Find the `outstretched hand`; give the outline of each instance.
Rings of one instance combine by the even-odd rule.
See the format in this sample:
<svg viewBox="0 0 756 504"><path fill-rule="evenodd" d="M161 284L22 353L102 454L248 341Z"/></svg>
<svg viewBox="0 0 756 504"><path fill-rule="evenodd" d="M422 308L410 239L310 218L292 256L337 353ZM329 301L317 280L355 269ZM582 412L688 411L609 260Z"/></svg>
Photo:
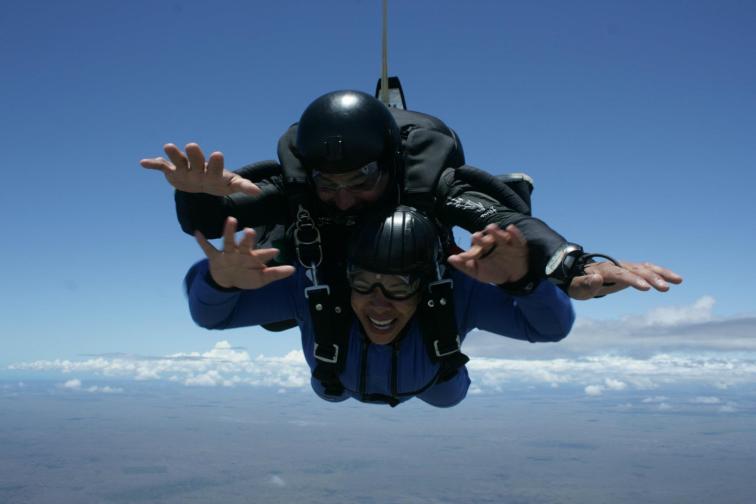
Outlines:
<svg viewBox="0 0 756 504"><path fill-rule="evenodd" d="M490 224L481 232L473 233L471 237L471 247L466 251L448 257L448 261L452 266L478 281L499 284L516 282L526 275L529 267L527 242L522 234L516 226L510 225L504 230L495 224Z"/></svg>
<svg viewBox="0 0 756 504"><path fill-rule="evenodd" d="M585 300L614 293L623 290L629 286L641 291L647 291L653 288L661 292L669 291L670 284L682 284L683 278L669 269L647 262L642 263L620 262L620 267L611 262L598 262L590 264L585 267L585 275L575 277L570 284L568 291L570 297L577 300Z"/></svg>
<svg viewBox="0 0 756 504"><path fill-rule="evenodd" d="M212 152L207 162L201 148L195 143L191 143L185 146L186 153L182 152L176 145L168 143L164 147L164 151L170 160L159 157L140 160L141 167L162 171L169 183L177 190L192 193L205 193L218 196L226 196L237 192L241 192L251 195L258 195L261 191L258 186L238 174L224 169L224 158L221 152Z"/></svg>
<svg viewBox="0 0 756 504"><path fill-rule="evenodd" d="M235 287L241 289L256 289L264 286L271 282L285 278L293 274L295 270L293 266L287 265L270 267L266 263L274 258L279 252L276 248L255 249L256 232L248 227L243 230L244 235L237 245L235 238L235 234L237 223L236 218L228 217L224 226L223 243L223 250L216 249L199 231L195 231L195 238L209 260L209 269L213 280L222 287L227 288Z"/></svg>

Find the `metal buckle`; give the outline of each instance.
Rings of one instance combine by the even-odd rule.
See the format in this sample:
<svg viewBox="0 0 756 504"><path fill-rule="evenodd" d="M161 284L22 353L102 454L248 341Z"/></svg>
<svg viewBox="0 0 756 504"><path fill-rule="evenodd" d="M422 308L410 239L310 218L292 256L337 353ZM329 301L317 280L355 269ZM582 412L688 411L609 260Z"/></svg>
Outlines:
<svg viewBox="0 0 756 504"><path fill-rule="evenodd" d="M322 262L323 254L319 229L316 227L312 226L315 232L315 239L308 241L301 240L299 237L300 228L295 229L294 236L295 248L298 261L305 267L318 267ZM317 261L315 261L311 264L306 264L302 256L302 247L306 246L317 246Z"/></svg>
<svg viewBox="0 0 756 504"><path fill-rule="evenodd" d="M338 359L339 350L339 346L335 344L332 344L334 350L334 354L333 358L325 357L318 355L318 347L319 347L318 343L314 343L314 349L313 354L316 359L326 363L330 363L333 364L337 363Z"/></svg>
<svg viewBox="0 0 756 504"><path fill-rule="evenodd" d="M298 222L294 234L294 238L295 244L300 245L308 245L320 242L320 233L318 228L312 223L307 223L301 226L300 226ZM315 231L315 236L313 240L306 241L299 238L299 233L305 231L305 227L310 228Z"/></svg>
<svg viewBox="0 0 756 504"><path fill-rule="evenodd" d="M300 263L306 268L310 267L315 268L321 264L323 259L323 252L321 242L321 237L319 229L307 210L300 205L297 215L293 236L297 257ZM317 260L310 264L306 264L302 258L301 253L301 246L312 246L317 245ZM300 238L300 233L309 232L314 232L314 237L310 240L304 240Z"/></svg>
<svg viewBox="0 0 756 504"><path fill-rule="evenodd" d="M452 279L443 279L441 280L435 281L428 284L428 288L429 292L432 292L433 287L449 283L449 287L453 289L454 284Z"/></svg>
<svg viewBox="0 0 756 504"><path fill-rule="evenodd" d="M457 344L456 348L450 351L442 353L439 348L439 341L441 340L436 339L433 343L434 349L437 357L444 357L461 351L461 344L459 334L456 338L456 342Z"/></svg>
<svg viewBox="0 0 756 504"><path fill-rule="evenodd" d="M308 287L304 288L305 298L309 299L309 295L311 291L321 290L325 289L327 295L330 295L330 289L328 285L317 285Z"/></svg>

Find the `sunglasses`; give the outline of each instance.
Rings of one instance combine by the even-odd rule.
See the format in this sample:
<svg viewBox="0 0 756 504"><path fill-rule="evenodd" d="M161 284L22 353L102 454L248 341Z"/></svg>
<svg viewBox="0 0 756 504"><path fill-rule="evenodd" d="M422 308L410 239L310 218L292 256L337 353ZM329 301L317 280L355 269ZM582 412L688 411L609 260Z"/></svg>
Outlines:
<svg viewBox="0 0 756 504"><path fill-rule="evenodd" d="M330 179L323 173L316 170L312 172L312 178L317 190L326 193L334 193L342 189L351 192L361 192L373 190L381 180L383 173L377 162L372 162L356 170L343 175L353 175L351 179L346 182L337 182Z"/></svg>
<svg viewBox="0 0 756 504"><path fill-rule="evenodd" d="M348 281L351 288L355 291L361 294L370 294L374 289L379 288L387 299L399 301L408 299L417 293L421 287L421 279L417 277L403 275L387 274L379 274L357 268L350 266L347 272Z"/></svg>

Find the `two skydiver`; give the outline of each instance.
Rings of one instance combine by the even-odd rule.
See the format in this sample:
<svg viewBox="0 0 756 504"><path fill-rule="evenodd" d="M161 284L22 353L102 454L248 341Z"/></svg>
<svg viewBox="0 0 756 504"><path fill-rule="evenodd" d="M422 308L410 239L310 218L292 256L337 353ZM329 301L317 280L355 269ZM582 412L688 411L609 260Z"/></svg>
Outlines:
<svg viewBox="0 0 756 504"><path fill-rule="evenodd" d="M210 261L199 281L194 266L187 278L193 317L207 327L283 321L269 318L272 312L292 317L302 330L306 357L313 371L315 392L332 399L382 397L394 405L422 382L423 394L443 383L457 383L453 393L424 400L437 405L454 405L462 398L460 384L469 384L460 347L464 334L479 320L451 307L440 316L445 322L430 329L423 316L401 309L408 299L391 299L391 288L408 282L421 290L412 293L417 303L434 299L427 287L447 288L444 278L456 276L456 290L437 291L435 300L457 301L459 291L485 292L499 307L482 301L470 313L490 312L494 332L523 337L511 324L540 328L527 309L514 315L500 307L542 302L552 317L564 312L570 301L552 287L559 286L575 300L614 293L627 287L665 291L683 279L668 269L647 263L598 262L530 214L528 181L497 179L464 164L464 154L456 134L433 116L388 108L368 94L341 90L317 98L279 142L279 161L250 165L235 173L224 170L222 153L214 152L207 160L197 144L188 144L185 153L170 143L164 147L169 160L158 158L141 160L142 167L161 170L176 191L177 211L183 230L196 234ZM434 226L440 245L425 242L421 247L441 251L447 263L470 277L447 271L446 276L417 276L396 250L391 261L379 254L412 237L415 227L424 228L424 218ZM361 267L374 282L361 287L346 273L362 250L345 247L358 224L372 221L372 233L385 229L403 214L410 224L393 234L391 243L374 242L375 260L361 260ZM425 334L425 350L433 367L414 370L419 378L412 380L396 370L407 354L396 355L391 368L371 362L371 354L406 348L403 334L448 333L441 339ZM248 229L238 245L232 236L237 227L281 226L284 261L296 265L301 272L287 280L265 285L295 272L294 267L269 264L278 251L254 249L254 232ZM279 312L266 305L265 313L258 313L247 300L258 296L260 292L298 289L298 297ZM219 308L197 300L198 291L205 296L214 289L222 306L245 307L223 323L215 319ZM470 249L461 252L453 242L451 228L456 225L472 232ZM353 340L360 326L369 344L359 365ZM383 388L364 383L367 363L373 369L382 369ZM427 368L452 377L429 386ZM224 236L224 251L215 251L205 238ZM563 337L573 321L562 318ZM364 379L358 384L353 378L358 367ZM306 290L302 275L308 270L310 286ZM407 251L421 242L406 243ZM408 382L408 386L399 388L397 381ZM302 311L302 303L309 304L309 311ZM382 228L374 223L386 218ZM396 206L409 204L419 210Z"/></svg>

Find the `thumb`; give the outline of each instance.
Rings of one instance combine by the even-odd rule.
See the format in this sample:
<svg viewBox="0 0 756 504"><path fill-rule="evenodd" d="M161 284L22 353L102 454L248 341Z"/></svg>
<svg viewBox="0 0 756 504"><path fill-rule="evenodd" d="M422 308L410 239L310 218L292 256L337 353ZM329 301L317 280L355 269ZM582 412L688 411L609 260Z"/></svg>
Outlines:
<svg viewBox="0 0 756 504"><path fill-rule="evenodd" d="M237 191L253 196L259 195L262 191L258 186L249 180L243 177L237 177L232 184L232 188Z"/></svg>
<svg viewBox="0 0 756 504"><path fill-rule="evenodd" d="M577 277L572 280L568 290L570 297L577 300L584 300L593 298L599 291L603 284L603 277L599 274L591 274Z"/></svg>
<svg viewBox="0 0 756 504"><path fill-rule="evenodd" d="M208 259L212 257L218 253L218 251L205 237L199 230L195 230L194 236L198 244L205 254Z"/></svg>
<svg viewBox="0 0 756 504"><path fill-rule="evenodd" d="M464 254L457 254L448 256L447 261L449 265L462 272L470 276L474 275L475 271L475 261L462 256Z"/></svg>

